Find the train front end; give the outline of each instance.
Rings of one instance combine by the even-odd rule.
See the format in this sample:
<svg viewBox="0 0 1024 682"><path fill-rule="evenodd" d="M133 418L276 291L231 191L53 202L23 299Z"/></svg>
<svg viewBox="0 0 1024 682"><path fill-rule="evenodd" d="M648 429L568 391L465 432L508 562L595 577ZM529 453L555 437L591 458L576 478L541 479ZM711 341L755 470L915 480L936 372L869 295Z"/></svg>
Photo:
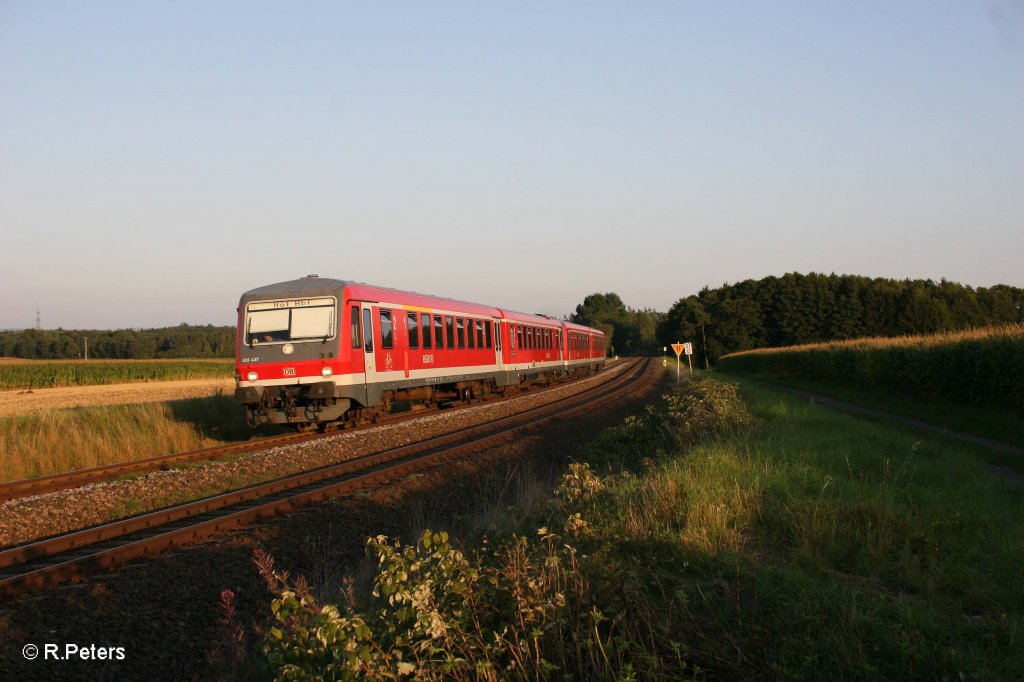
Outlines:
<svg viewBox="0 0 1024 682"><path fill-rule="evenodd" d="M263 424L292 424L303 427L335 421L343 416L350 406L350 398L338 396L338 375L345 371L340 353L341 317L346 282L311 276L254 289L242 295L238 309L238 336L236 358L236 401L246 409L248 423L253 427Z"/></svg>

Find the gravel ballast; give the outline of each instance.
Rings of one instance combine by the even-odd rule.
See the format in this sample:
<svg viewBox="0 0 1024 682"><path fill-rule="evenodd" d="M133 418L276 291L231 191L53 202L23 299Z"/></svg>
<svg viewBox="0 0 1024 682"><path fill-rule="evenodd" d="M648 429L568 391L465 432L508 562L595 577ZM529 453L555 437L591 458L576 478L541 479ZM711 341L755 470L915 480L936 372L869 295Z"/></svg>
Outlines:
<svg viewBox="0 0 1024 682"><path fill-rule="evenodd" d="M412 420L336 434L330 437L248 453L234 460L208 462L201 465L148 473L138 478L101 482L71 489L8 501L0 505L0 548L92 526L112 520L223 492L348 460L371 453L393 448L521 412L580 392L605 380L620 369L612 367L597 375L568 384L498 402L481 404L451 411L433 412Z"/></svg>

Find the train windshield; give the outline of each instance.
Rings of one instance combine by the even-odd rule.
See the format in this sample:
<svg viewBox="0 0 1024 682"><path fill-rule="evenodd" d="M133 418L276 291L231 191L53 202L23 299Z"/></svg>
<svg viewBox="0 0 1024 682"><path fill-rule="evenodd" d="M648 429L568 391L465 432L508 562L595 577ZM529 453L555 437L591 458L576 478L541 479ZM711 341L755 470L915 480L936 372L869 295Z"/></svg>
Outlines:
<svg viewBox="0 0 1024 682"><path fill-rule="evenodd" d="M300 341L327 340L333 337L335 332L335 298L316 298L250 303L246 307L245 334L246 344L251 346L256 345Z"/></svg>

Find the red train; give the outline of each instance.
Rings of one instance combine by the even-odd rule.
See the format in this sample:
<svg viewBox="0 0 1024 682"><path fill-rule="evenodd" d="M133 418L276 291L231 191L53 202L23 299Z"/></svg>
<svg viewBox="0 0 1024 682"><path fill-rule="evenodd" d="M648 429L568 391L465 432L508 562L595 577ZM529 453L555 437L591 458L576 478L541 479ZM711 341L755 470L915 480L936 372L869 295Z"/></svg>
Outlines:
<svg viewBox="0 0 1024 682"><path fill-rule="evenodd" d="M305 278L261 287L242 294L238 309L238 339L236 359L236 400L246 408L249 424L295 424L301 428L338 421L357 422L389 412L394 401L411 401L429 405L452 400L475 400L530 384L548 383L602 368L605 360L605 335L598 330L542 316L524 314L481 305L311 275Z"/></svg>

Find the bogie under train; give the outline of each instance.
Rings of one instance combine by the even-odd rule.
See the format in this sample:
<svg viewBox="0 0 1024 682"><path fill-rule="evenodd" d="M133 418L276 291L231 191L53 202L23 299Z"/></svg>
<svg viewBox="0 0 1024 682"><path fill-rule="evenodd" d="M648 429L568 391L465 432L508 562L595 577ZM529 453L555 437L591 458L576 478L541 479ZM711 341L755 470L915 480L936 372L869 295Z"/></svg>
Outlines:
<svg viewBox="0 0 1024 682"><path fill-rule="evenodd" d="M605 336L598 330L542 316L524 314L481 305L310 275L305 278L261 287L242 294L238 309L238 339L236 359L236 400L246 408L249 424L294 424L300 428L333 423L356 423L388 413L396 400L432 405L448 401L473 401L532 384L546 384L602 368L605 361Z"/></svg>

